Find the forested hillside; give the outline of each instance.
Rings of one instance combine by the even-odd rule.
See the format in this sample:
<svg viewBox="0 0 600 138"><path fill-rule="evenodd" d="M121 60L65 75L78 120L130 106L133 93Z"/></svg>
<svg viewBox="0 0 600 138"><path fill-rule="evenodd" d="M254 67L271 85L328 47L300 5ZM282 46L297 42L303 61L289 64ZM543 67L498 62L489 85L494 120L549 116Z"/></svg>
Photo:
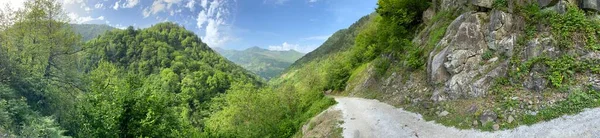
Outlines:
<svg viewBox="0 0 600 138"><path fill-rule="evenodd" d="M252 47L245 50L240 51L236 50L227 50L219 48L214 49L223 56L235 63L241 66L250 71L255 73L264 78L268 80L278 75L298 59L302 57L304 54L293 50L285 51L273 51L256 47Z"/></svg>
<svg viewBox="0 0 600 138"><path fill-rule="evenodd" d="M266 137L287 137L295 135L301 124L316 114L334 103L331 99L325 98L321 91L307 86L288 86L275 88L264 84L260 78L220 56L203 42L193 33L174 23L160 23L144 29L134 29L130 27L124 30L113 29L87 41L72 28L62 10L60 3L54 0L32 0L26 2L24 8L18 11L2 10L0 28L0 136L5 137Z"/></svg>

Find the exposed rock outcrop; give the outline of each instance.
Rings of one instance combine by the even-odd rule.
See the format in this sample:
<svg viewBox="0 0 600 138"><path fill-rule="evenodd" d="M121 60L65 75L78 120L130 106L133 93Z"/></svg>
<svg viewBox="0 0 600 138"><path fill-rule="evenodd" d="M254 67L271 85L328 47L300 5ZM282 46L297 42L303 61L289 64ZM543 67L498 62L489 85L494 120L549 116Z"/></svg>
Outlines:
<svg viewBox="0 0 600 138"><path fill-rule="evenodd" d="M580 8L587 10L594 11L600 11L600 5L598 5L600 2L600 0L580 0Z"/></svg>
<svg viewBox="0 0 600 138"><path fill-rule="evenodd" d="M434 87L433 100L437 101L470 97L480 97L485 96L491 84L495 78L505 76L508 63L503 59L499 59L499 54L508 57L512 56L517 34L512 33L513 26L512 15L498 10L493 10L490 15L481 12L473 13L466 13L457 18L449 27L445 37L437 44L436 48L444 48L439 52L435 52L429 53L434 57L430 59L428 68L430 81ZM493 52L496 58L485 59L482 57L485 52Z"/></svg>
<svg viewBox="0 0 600 138"><path fill-rule="evenodd" d="M471 2L473 5L485 8L492 8L493 2L493 0L471 0Z"/></svg>

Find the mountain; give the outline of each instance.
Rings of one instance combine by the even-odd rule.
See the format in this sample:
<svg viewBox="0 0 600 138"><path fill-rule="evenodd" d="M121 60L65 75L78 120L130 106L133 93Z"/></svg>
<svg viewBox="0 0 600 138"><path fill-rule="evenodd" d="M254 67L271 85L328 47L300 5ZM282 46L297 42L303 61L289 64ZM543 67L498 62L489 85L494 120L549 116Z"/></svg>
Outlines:
<svg viewBox="0 0 600 138"><path fill-rule="evenodd" d="M118 29L111 26L103 24L70 24L75 32L81 35L84 42L92 39L104 33L115 29Z"/></svg>
<svg viewBox="0 0 600 138"><path fill-rule="evenodd" d="M264 78L268 80L278 75L289 66L298 59L301 58L304 54L293 50L287 51L273 51L256 47L252 47L245 50L240 51L236 50L227 50L219 48L214 49L223 56L235 63L241 66L250 71L255 73Z"/></svg>

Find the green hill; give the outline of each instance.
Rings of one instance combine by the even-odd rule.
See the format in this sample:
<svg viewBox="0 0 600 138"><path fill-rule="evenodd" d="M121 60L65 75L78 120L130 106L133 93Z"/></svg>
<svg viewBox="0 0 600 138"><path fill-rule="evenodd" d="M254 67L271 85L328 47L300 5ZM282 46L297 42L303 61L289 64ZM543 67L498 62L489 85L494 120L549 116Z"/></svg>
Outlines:
<svg viewBox="0 0 600 138"><path fill-rule="evenodd" d="M73 26L73 31L74 31L82 36L82 39L84 42L92 39L99 36L100 35L105 33L106 32L116 29L118 29L111 26L103 24L71 24L72 28Z"/></svg>
<svg viewBox="0 0 600 138"><path fill-rule="evenodd" d="M293 50L287 51L272 51L264 49L257 47L252 47L242 51L234 50L227 50L219 48L214 49L223 56L235 63L241 66L250 71L255 73L264 78L268 80L278 75L289 66L298 59L302 57L304 54Z"/></svg>

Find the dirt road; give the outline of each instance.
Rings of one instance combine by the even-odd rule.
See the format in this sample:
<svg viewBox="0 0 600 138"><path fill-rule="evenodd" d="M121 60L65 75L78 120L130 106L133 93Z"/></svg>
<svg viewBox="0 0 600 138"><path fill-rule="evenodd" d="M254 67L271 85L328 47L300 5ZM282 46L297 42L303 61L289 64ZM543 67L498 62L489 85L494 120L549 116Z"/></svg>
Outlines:
<svg viewBox="0 0 600 138"><path fill-rule="evenodd" d="M600 109L590 109L576 115L569 116L565 116L547 122L543 122L530 126L522 126L515 129L493 132L483 132L476 130L459 130L452 127L448 127L432 122L428 122L423 119L421 115L409 112L375 100L358 98L336 97L338 104L332 107L335 110L340 110L342 113L342 118L344 123L340 126L344 128L343 132L343 136L347 138L404 138L411 137L428 138L451 137L461 138L466 137L484 137L488 138L499 137L554 137L561 138L565 137L590 138L600 138Z"/></svg>

